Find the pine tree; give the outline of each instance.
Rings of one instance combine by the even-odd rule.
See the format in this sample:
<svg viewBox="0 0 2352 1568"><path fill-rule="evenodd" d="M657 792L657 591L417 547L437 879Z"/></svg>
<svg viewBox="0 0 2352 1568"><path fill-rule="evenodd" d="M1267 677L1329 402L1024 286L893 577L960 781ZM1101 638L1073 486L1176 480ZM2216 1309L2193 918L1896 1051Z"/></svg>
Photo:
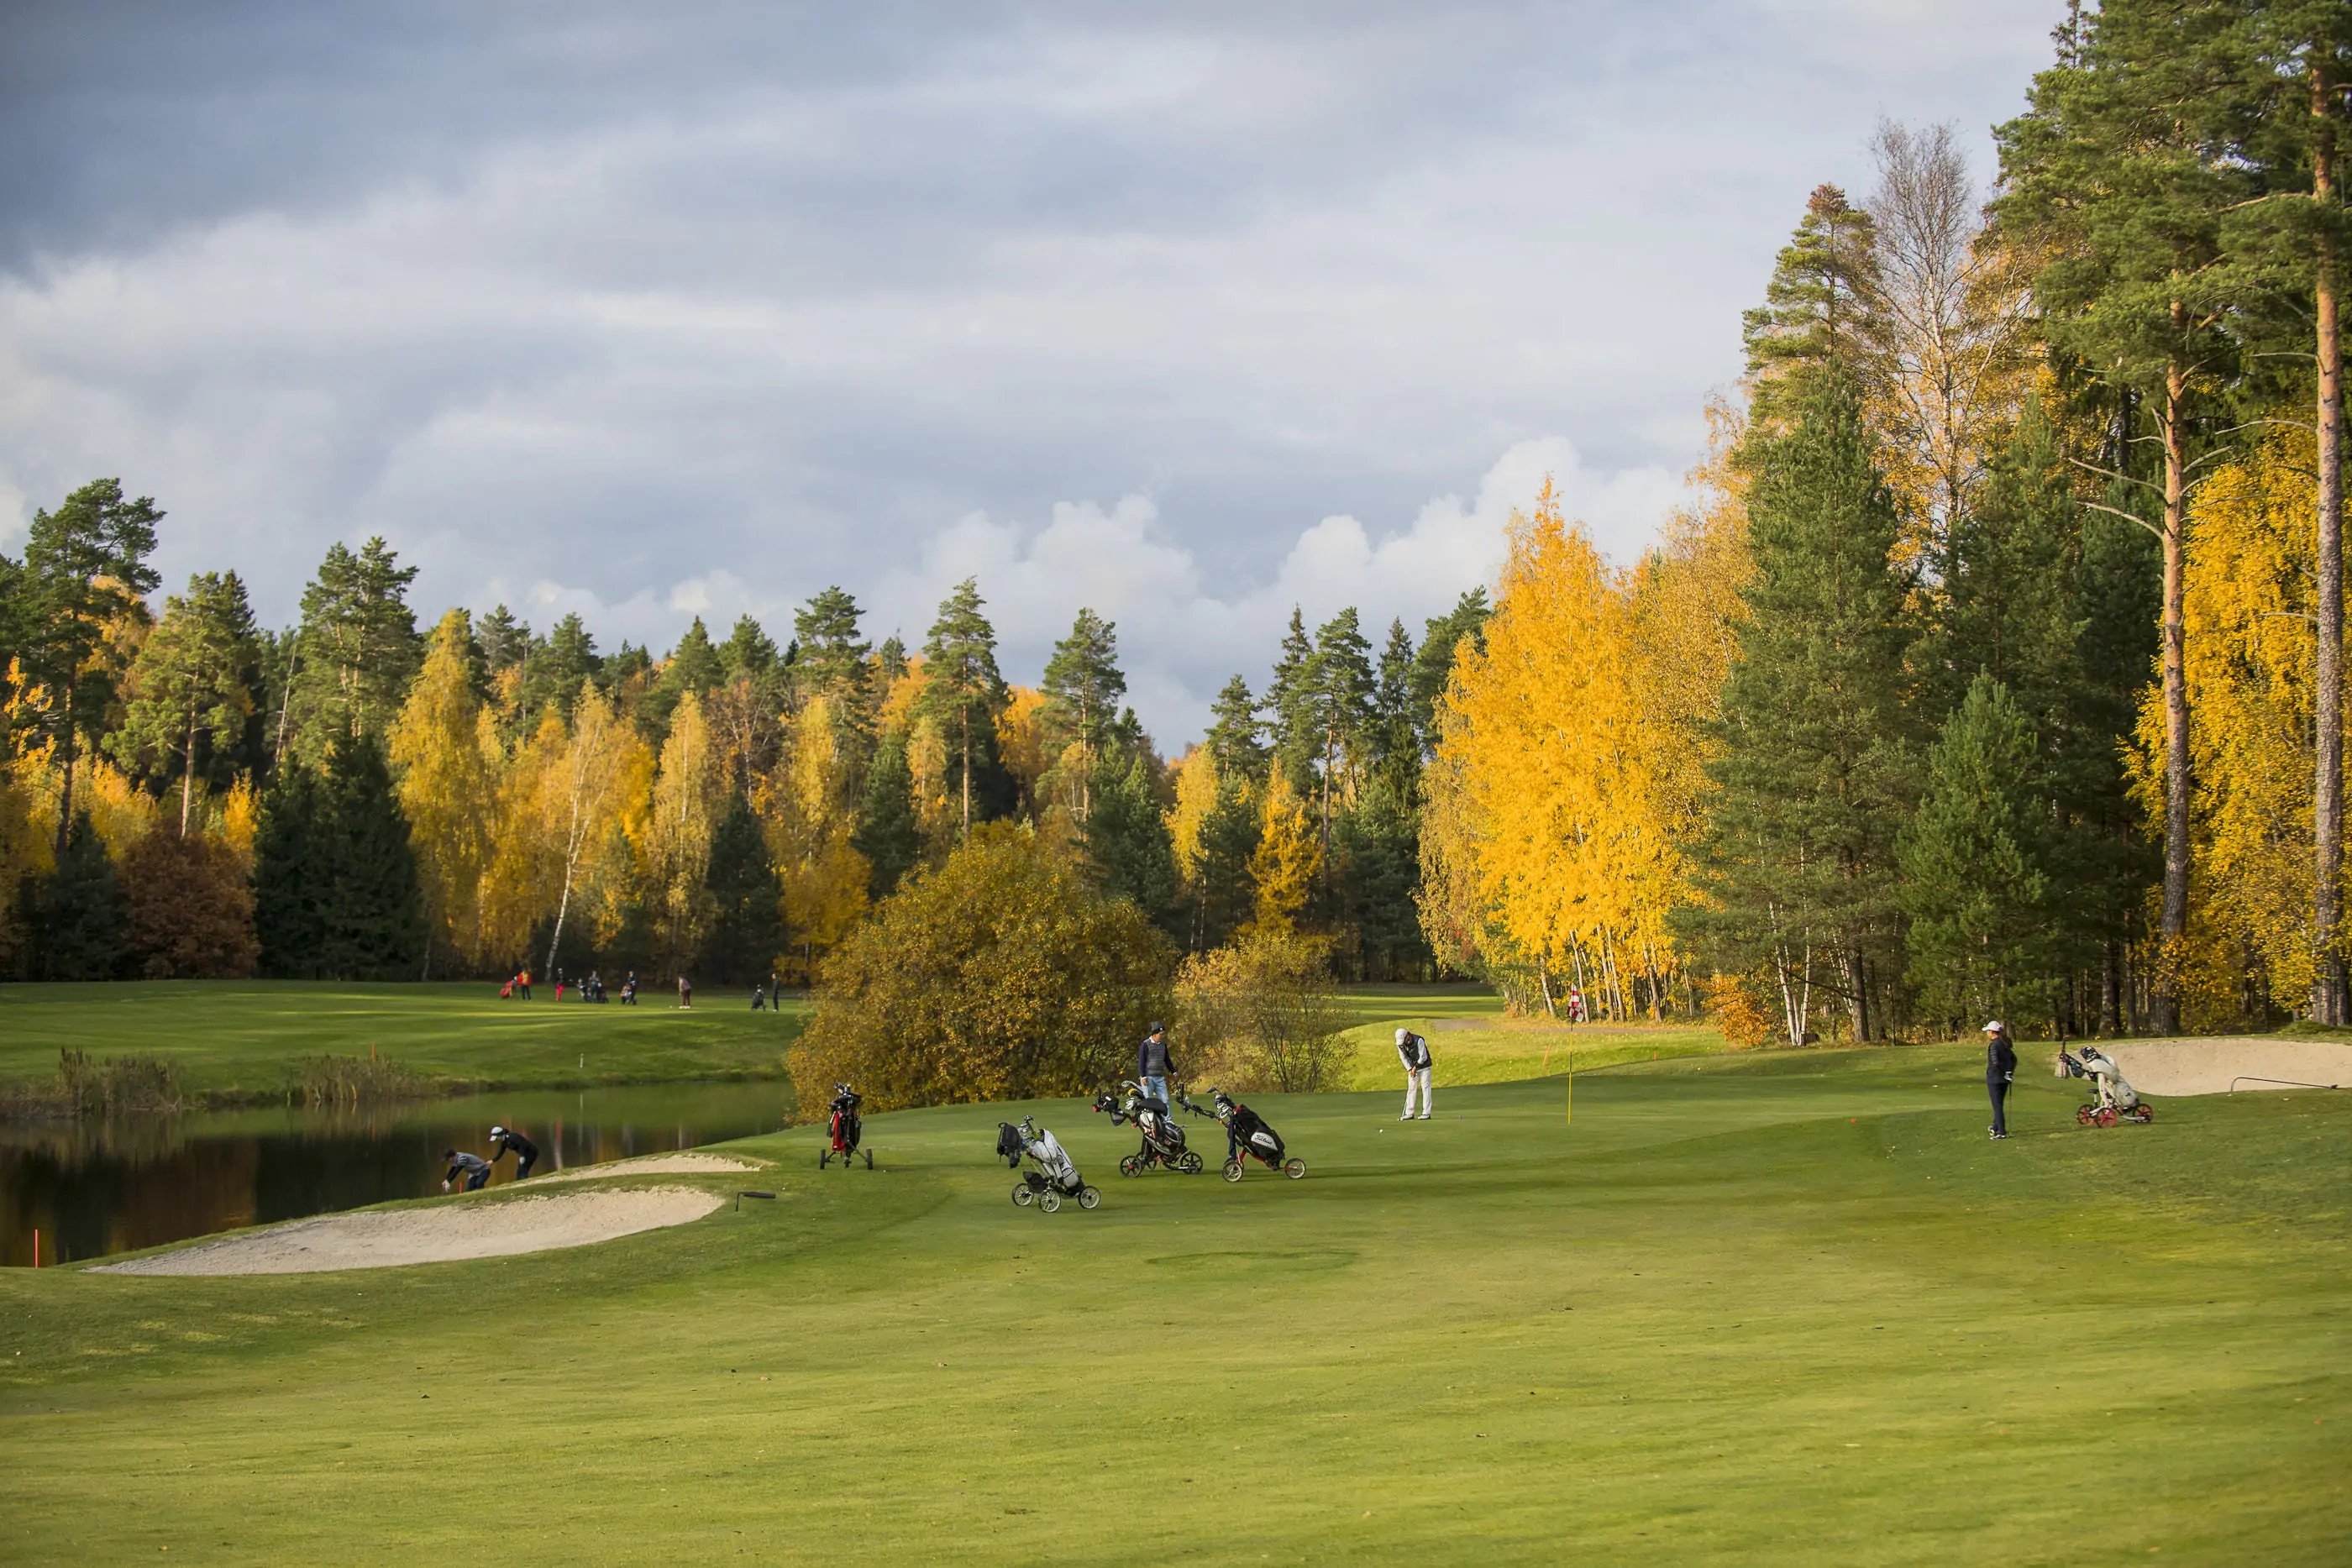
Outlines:
<svg viewBox="0 0 2352 1568"><path fill-rule="evenodd" d="M2253 194L2254 172L2245 160L2221 156L2248 97L2230 7L2171 5L2163 0L2109 0L2071 34L2061 62L2034 78L2030 112L1998 128L2004 190L1993 209L2009 242L2048 257L2032 284L2043 331L2060 361L2147 400L2160 429L2164 456L2160 538L2165 558L2161 674L2165 707L2165 869L2159 927L2165 948L2153 1018L2159 1033L2178 1029L2179 1011L2170 976L2189 920L2191 786L2181 591L2190 470L2196 460L2200 405L2219 391L2236 357L2230 328L2243 279L2224 263L2222 214Z"/></svg>
<svg viewBox="0 0 2352 1568"><path fill-rule="evenodd" d="M1305 628L1300 609L1294 607L1263 704L1273 764L1281 770L1294 792L1305 798L1314 792L1316 760L1322 749L1323 738L1315 693L1314 649Z"/></svg>
<svg viewBox="0 0 2352 1568"><path fill-rule="evenodd" d="M640 722L646 727L648 738L657 742L666 736L670 717L680 700L689 693L700 697L719 685L723 674L721 662L702 621L698 615L665 662L640 708Z"/></svg>
<svg viewBox="0 0 2352 1568"><path fill-rule="evenodd" d="M302 599L290 699L295 750L316 766L339 740L383 737L400 710L409 683L421 664L424 646L405 596L419 569L396 565L398 557L381 538L371 538L356 555L341 543L331 546Z"/></svg>
<svg viewBox="0 0 2352 1568"><path fill-rule="evenodd" d="M253 621L242 581L233 573L192 576L186 595L168 598L165 612L134 660L125 687L126 703L121 726L108 738L108 748L132 772L177 779L180 792L179 835L188 834L194 789L200 770L210 785L224 786L234 779L255 701L250 683L257 672L258 652Z"/></svg>
<svg viewBox="0 0 2352 1568"><path fill-rule="evenodd" d="M824 694L835 706L843 721L861 732L871 723L874 698L871 645L862 638L859 626L862 612L854 597L835 585L814 594L794 616L795 671L804 697Z"/></svg>
<svg viewBox="0 0 2352 1568"><path fill-rule="evenodd" d="M544 642L534 646L524 661L519 695L520 713L528 719L552 706L569 723L584 686L593 682L601 687L604 661L596 651L593 638L576 612L568 613L556 622Z"/></svg>
<svg viewBox="0 0 2352 1568"><path fill-rule="evenodd" d="M859 820L850 843L871 865L870 896L877 903L889 895L920 858L922 837L914 798L914 781L903 733L888 733L878 741L867 768Z"/></svg>
<svg viewBox="0 0 2352 1568"><path fill-rule="evenodd" d="M518 621L502 602L480 619L474 628L487 675L493 677L520 667L529 653L533 639L530 626Z"/></svg>
<svg viewBox="0 0 2352 1568"><path fill-rule="evenodd" d="M1199 836L1199 862L1194 878L1192 951L1203 952L1224 944L1250 920L1255 901L1251 868L1260 848L1261 816L1248 781L1236 777L1221 777L1216 801L1202 821Z"/></svg>
<svg viewBox="0 0 2352 1568"><path fill-rule="evenodd" d="M1424 758L1433 753L1439 739L1436 709L1449 682L1461 646L1466 640L1473 647L1483 648L1483 626L1493 612L1485 588L1481 586L1461 593L1454 607L1444 616L1426 620L1422 645L1415 655L1409 687L1412 720Z"/></svg>
<svg viewBox="0 0 2352 1568"><path fill-rule="evenodd" d="M1126 693L1126 680L1118 665L1116 629L1088 608L1079 610L1069 635L1057 643L1044 672L1041 687L1045 698L1045 722L1056 750L1076 747L1080 788L1076 816L1082 825L1089 819L1097 762L1116 726L1118 700Z"/></svg>
<svg viewBox="0 0 2352 1568"><path fill-rule="evenodd" d="M1906 658L1916 635L1908 607L1913 583L1892 561L1899 527L1851 380L1835 369L1811 380L1790 432L1758 441L1748 507L1756 574L1743 594L1750 614L1738 629L1739 652L1725 688L1720 732L1727 754L1711 768L1703 882L1716 906L1693 921L1732 950L1731 970L1771 964L1791 998L1815 985L1815 958L1834 957L1830 987L1845 999L1856 1040L1874 1039L1874 964L1894 952L1893 842L1912 789ZM1802 1019L1791 1014L1790 1038L1802 1040Z"/></svg>
<svg viewBox="0 0 2352 1568"><path fill-rule="evenodd" d="M1220 778L1244 783L1263 781L1269 755L1262 738L1263 726L1257 716L1260 706L1251 693L1243 675L1233 674L1212 706L1212 722L1205 741Z"/></svg>
<svg viewBox="0 0 2352 1568"><path fill-rule="evenodd" d="M53 870L41 886L35 928L41 974L49 980L108 980L121 975L125 962L125 904L117 875L87 811L77 812Z"/></svg>
<svg viewBox="0 0 2352 1568"><path fill-rule="evenodd" d="M2010 1014L2024 1002L2042 1011L2053 1001L2059 963L2046 830L2051 815L2036 740L2025 713L1991 674L1979 674L1927 758L1921 800L1898 836L1899 900L1907 917L1908 973L1927 1012L1949 1022Z"/></svg>
<svg viewBox="0 0 2352 1568"><path fill-rule="evenodd" d="M1094 766L1093 809L1080 831L1081 849L1097 887L1109 895L1127 897L1157 923L1167 923L1177 901L1178 885L1171 838L1144 758L1105 752Z"/></svg>
<svg viewBox="0 0 2352 1568"><path fill-rule="evenodd" d="M148 614L142 598L161 582L159 575L145 562L156 545L155 526L164 515L149 497L126 501L118 479L92 480L66 497L55 512L37 509L28 531L21 574L23 601L28 610L26 671L52 694L46 722L63 774L54 837L58 852L63 852L74 818L77 762L87 742L97 743L115 692L115 664L100 655L109 624L124 617L143 624Z"/></svg>
<svg viewBox="0 0 2352 1568"><path fill-rule="evenodd" d="M1377 688L1369 643L1361 633L1358 612L1351 605L1319 628L1308 671L1318 741L1318 777L1321 853L1328 862L1335 791L1360 772L1359 763Z"/></svg>
<svg viewBox="0 0 2352 1568"><path fill-rule="evenodd" d="M312 977L320 973L320 956L324 946L324 908L330 891L319 868L329 859L321 842L320 794L317 774L297 757L281 767L263 801L257 829L254 853L254 921L261 973L275 977Z"/></svg>
<svg viewBox="0 0 2352 1568"><path fill-rule="evenodd" d="M728 640L716 650L726 680L751 680L761 685L771 681L777 672L779 657L777 647L755 618L747 614L739 617Z"/></svg>
<svg viewBox="0 0 2352 1568"><path fill-rule="evenodd" d="M943 601L926 643L921 711L940 723L951 748L951 764L960 778L961 831L968 838L972 822L996 815L990 796L1003 794L1003 770L996 753L995 721L1007 701L1007 691L995 660L995 632L982 612L984 605L974 579L966 579Z"/></svg>
<svg viewBox="0 0 2352 1568"><path fill-rule="evenodd" d="M1874 228L1869 214L1853 206L1837 185L1823 183L1811 193L1806 214L1778 258L1763 306L1745 313L1743 329L1754 389L1749 418L1755 426L1772 429L1792 415L1812 371L1835 361L1853 361L1874 306L1877 286Z"/></svg>
<svg viewBox="0 0 2352 1568"><path fill-rule="evenodd" d="M419 977L425 958L426 927L409 827L399 807L383 754L376 740L364 736L332 747L321 783L310 873L320 887L319 944L313 961L319 977L338 979L403 979Z"/></svg>
<svg viewBox="0 0 2352 1568"><path fill-rule="evenodd" d="M715 909L700 958L709 977L720 983L742 984L764 977L775 966L787 943L781 915L782 890L758 819L739 794L711 840L707 885Z"/></svg>
<svg viewBox="0 0 2352 1568"><path fill-rule="evenodd" d="M1409 800L1412 783L1420 769L1421 751L1413 716L1412 681L1417 656L1402 619L1393 619L1379 662L1377 684L1372 695L1367 734L1370 768Z"/></svg>

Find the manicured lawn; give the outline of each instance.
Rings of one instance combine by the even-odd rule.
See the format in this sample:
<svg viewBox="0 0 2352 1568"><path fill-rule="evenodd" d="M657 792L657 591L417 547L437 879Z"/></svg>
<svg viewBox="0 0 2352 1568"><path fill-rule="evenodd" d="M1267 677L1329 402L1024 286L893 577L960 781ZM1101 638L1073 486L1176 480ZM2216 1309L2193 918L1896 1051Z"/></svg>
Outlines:
<svg viewBox="0 0 2352 1568"><path fill-rule="evenodd" d="M1579 1075L1571 1123L1560 1079L1440 1090L1441 1120L1400 1126L1386 1094L1257 1102L1313 1168L1304 1183L1114 1174L1127 1140L1071 1102L1039 1107L1107 1196L1096 1213L1016 1210L988 1153L1000 1107L948 1108L873 1119L880 1171L816 1171L814 1128L742 1145L786 1162L751 1183L782 1195L685 1227L566 1253L339 1276L206 1281L0 1272L0 1482L8 1561L415 1563L499 1552L562 1563L2342 1563L2352 1550L2352 1261L2347 1245L2352 1096L2297 1093L2161 1103L2154 1126L2078 1130L2071 1086L2038 1076L2020 1084L2017 1138L1990 1145L1974 1046L1661 1060Z"/></svg>
<svg viewBox="0 0 2352 1568"><path fill-rule="evenodd" d="M501 1001L488 982L377 985L288 982L150 982L142 983L0 986L0 1079L47 1079L54 1074L60 1048L76 1047L96 1056L153 1055L173 1062L184 1085L199 1094L268 1095L280 1089L299 1059L320 1054L366 1057L372 1050L430 1079L486 1086L551 1087L783 1075L782 1052L802 1025L805 1006L788 998L782 1016L749 1011L750 992L698 991L694 1010L679 1012L673 994L648 991L637 1007L556 1002L551 987L540 987L532 1002Z"/></svg>

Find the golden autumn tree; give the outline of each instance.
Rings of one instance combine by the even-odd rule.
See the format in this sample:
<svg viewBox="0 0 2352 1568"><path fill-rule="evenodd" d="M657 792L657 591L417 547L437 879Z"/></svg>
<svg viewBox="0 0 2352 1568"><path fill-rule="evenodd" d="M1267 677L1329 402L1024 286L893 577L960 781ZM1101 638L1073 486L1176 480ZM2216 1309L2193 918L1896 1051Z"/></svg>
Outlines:
<svg viewBox="0 0 2352 1568"><path fill-rule="evenodd" d="M2312 932L2315 687L2313 441L2306 431L2274 435L2251 459L2216 471L2196 493L2182 585L2191 779L2190 915L2176 976L2191 1029L2218 1027L2263 1015L2274 1004L2293 1009L2310 994L2315 959ZM2137 791L2156 823L2162 822L2165 717L2160 693L2151 687L2139 714Z"/></svg>
<svg viewBox="0 0 2352 1568"><path fill-rule="evenodd" d="M1297 915L1306 907L1323 863L1318 826L1307 806L1277 768L1260 795L1260 830L1257 845L1248 865L1255 895L1251 916L1243 930L1243 935L1282 936L1294 932Z"/></svg>
<svg viewBox="0 0 2352 1568"><path fill-rule="evenodd" d="M813 984L816 964L865 914L872 867L850 842L856 829L860 783L857 750L833 698L821 693L809 698L793 724L783 767L770 793L770 844L782 888L783 917L790 942L799 956L803 981Z"/></svg>
<svg viewBox="0 0 2352 1568"><path fill-rule="evenodd" d="M479 742L481 706L475 695L467 663L468 627L463 612L452 610L443 618L432 636L425 663L389 734L389 758L397 774L400 804L410 827L430 939L428 952L465 966L482 959L482 885L490 860L496 777Z"/></svg>
<svg viewBox="0 0 2352 1568"><path fill-rule="evenodd" d="M711 841L723 809L727 786L721 760L705 717L700 695L690 690L678 699L661 753L646 824L646 878L654 928L662 951L664 973L674 975L688 964L700 943L713 911L706 883Z"/></svg>

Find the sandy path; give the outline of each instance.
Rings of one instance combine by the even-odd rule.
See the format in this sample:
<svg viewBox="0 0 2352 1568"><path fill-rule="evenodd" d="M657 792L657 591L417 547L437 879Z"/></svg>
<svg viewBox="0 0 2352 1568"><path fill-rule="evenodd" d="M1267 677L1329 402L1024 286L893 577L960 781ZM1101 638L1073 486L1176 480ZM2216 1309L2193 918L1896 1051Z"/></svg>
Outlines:
<svg viewBox="0 0 2352 1568"><path fill-rule="evenodd" d="M2254 1037L2223 1037L2210 1039L2100 1042L2137 1092L2159 1098L2226 1092L2240 1077L2282 1080L2290 1083L2352 1087L2352 1043ZM2240 1083L2240 1092L2284 1089L2284 1083Z"/></svg>
<svg viewBox="0 0 2352 1568"><path fill-rule="evenodd" d="M505 1256L584 1245L701 1218L725 1201L713 1192L672 1188L594 1191L317 1218L95 1269L90 1271L157 1275L225 1275L302 1273Z"/></svg>
<svg viewBox="0 0 2352 1568"><path fill-rule="evenodd" d="M705 1153L680 1152L577 1167L532 1178L530 1186L613 1176L656 1174L741 1174L767 1168L767 1162Z"/></svg>

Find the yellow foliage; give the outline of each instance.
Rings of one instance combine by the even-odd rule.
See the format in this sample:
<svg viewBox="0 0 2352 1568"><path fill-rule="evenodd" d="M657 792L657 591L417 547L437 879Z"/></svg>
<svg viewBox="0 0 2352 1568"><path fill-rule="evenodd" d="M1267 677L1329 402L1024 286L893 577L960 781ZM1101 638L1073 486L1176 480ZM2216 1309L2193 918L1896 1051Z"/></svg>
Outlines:
<svg viewBox="0 0 2352 1568"><path fill-rule="evenodd" d="M1201 835L1203 823L1218 801L1220 782L1212 752L1205 746L1195 745L1171 768L1174 790L1174 803L1166 815L1179 875L1189 889L1198 881L1201 860Z"/></svg>
<svg viewBox="0 0 2352 1568"><path fill-rule="evenodd" d="M2192 787L2190 925L2174 963L2189 1028L2221 1027L2257 1010L2263 993L2287 1006L2299 1006L2312 981L2311 916L2314 867L2315 580L2313 439L2300 432L2273 436L2251 460L2216 471L2195 495L2188 536L2183 584ZM2160 691L2150 685L2138 716L2135 789L2161 832L2164 727Z"/></svg>
<svg viewBox="0 0 2352 1568"><path fill-rule="evenodd" d="M1009 687L1007 703L997 717L996 727L1001 759L1018 784L1023 800L1038 802L1040 780L1057 758L1052 753L1044 721L1045 695L1035 689L1015 685Z"/></svg>
<svg viewBox="0 0 2352 1568"><path fill-rule="evenodd" d="M725 781L698 694L688 692L675 708L661 757L646 827L646 870L656 925L663 945L665 974L674 975L698 947L713 911L706 884L710 845L723 805Z"/></svg>
<svg viewBox="0 0 2352 1568"><path fill-rule="evenodd" d="M1279 768L1276 768L1261 802L1261 839L1250 863L1255 894L1252 918L1244 928L1242 936L1286 936L1294 930L1297 915L1305 907L1321 865L1321 850L1315 821Z"/></svg>
<svg viewBox="0 0 2352 1568"><path fill-rule="evenodd" d="M87 810L110 858L119 862L130 847L146 835L163 817L159 802L110 763L101 758L90 758L87 782L76 790L76 811Z"/></svg>
<svg viewBox="0 0 2352 1568"><path fill-rule="evenodd" d="M425 661L389 735L389 759L397 771L399 801L410 826L419 881L435 949L466 967L485 961L481 904L484 876L490 862L494 776L478 743L481 710L473 692L467 658L467 631L462 612L451 611L436 627Z"/></svg>
<svg viewBox="0 0 2352 1568"><path fill-rule="evenodd" d="M249 776L240 776L221 800L212 827L212 834L232 854L247 874L250 873L258 823L259 798Z"/></svg>
<svg viewBox="0 0 2352 1568"><path fill-rule="evenodd" d="M821 693L808 699L795 723L784 776L773 792L767 835L782 887L782 911L797 964L786 963L804 983L812 980L818 963L865 914L871 865L849 844L857 819L853 806L858 785L857 756L835 716L830 699Z"/></svg>

